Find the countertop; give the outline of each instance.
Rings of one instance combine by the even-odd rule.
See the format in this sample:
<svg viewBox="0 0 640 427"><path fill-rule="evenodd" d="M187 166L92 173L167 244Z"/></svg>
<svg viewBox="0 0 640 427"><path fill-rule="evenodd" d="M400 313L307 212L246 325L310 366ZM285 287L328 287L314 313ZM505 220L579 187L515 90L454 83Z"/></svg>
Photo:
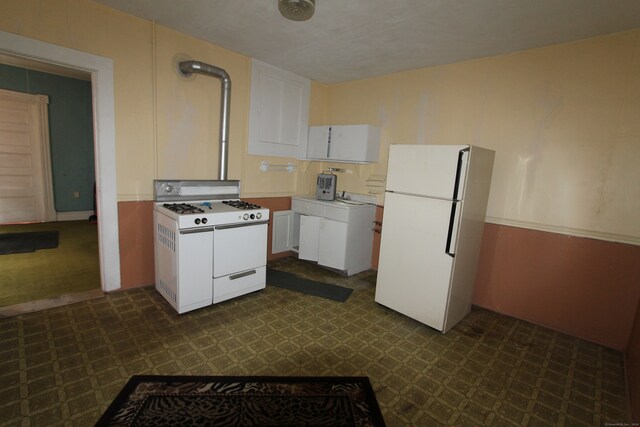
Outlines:
<svg viewBox="0 0 640 427"><path fill-rule="evenodd" d="M374 202L372 203L363 201L347 199L335 198L337 199L332 201L324 200L319 200L314 196L295 196L291 199L297 199L302 201L309 202L319 203L331 206L341 207L364 206L375 206Z"/></svg>

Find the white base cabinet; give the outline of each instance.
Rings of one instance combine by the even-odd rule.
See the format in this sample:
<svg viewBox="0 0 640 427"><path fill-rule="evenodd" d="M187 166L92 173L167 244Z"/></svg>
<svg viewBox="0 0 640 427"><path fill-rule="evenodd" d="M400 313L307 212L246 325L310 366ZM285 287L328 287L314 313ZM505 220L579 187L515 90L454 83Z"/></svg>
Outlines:
<svg viewBox="0 0 640 427"><path fill-rule="evenodd" d="M299 258L316 262L320 265L342 271L349 276L370 269L373 240L373 222L375 218L375 206L371 204L354 204L338 201L321 201L311 197L292 197L292 210L277 213L283 216L282 220L274 224L273 243L278 242L278 249L297 251ZM285 220L284 215L290 216Z"/></svg>
<svg viewBox="0 0 640 427"><path fill-rule="evenodd" d="M300 214L300 227L299 258L318 262L318 264L340 270L348 270L347 255L347 247L348 225L347 223L320 217Z"/></svg>

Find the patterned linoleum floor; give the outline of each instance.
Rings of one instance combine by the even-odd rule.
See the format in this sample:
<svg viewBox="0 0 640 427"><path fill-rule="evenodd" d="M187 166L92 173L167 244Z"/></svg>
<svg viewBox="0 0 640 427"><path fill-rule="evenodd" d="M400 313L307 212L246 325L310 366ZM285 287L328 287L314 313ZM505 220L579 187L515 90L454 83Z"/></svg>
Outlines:
<svg viewBox="0 0 640 427"><path fill-rule="evenodd" d="M622 353L478 308L446 336L374 303L374 274L367 272L348 278L287 258L271 267L302 272L309 277L355 288L345 304L269 286L265 290L179 316L151 287L113 293L99 299L0 320L0 424L17 426L92 425L132 374L252 375L365 375L370 378L388 426L560 425L575 426L628 422Z"/></svg>

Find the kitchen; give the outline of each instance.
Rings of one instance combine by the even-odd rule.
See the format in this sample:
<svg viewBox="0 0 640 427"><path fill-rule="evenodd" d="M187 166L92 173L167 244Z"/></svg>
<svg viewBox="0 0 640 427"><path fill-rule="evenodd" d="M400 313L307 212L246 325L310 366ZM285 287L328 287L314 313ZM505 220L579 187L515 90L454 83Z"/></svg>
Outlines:
<svg viewBox="0 0 640 427"><path fill-rule="evenodd" d="M152 181L156 178L209 179L217 175L217 158L218 103L215 82L201 78L187 84L178 79L171 65L177 52L226 69L233 78L229 168L231 178L242 181L242 197L278 212L290 209L290 196L314 194L316 176L327 167L347 169L339 175L339 190L368 195L368 180L385 176L388 144L424 141L446 144L472 143L496 150L497 160L488 215L495 220L487 225L474 304L557 329L625 352L633 367L639 360L638 314L637 219L638 101L638 29L570 43L338 84L310 83L309 125L372 123L384 129L378 162L366 165L303 161L286 157L267 157L248 154L251 58L89 1L63 3L63 7L13 1L3 3L0 16L0 30L114 59L114 71L116 156L115 160L120 270L118 287L125 289L154 284L152 217L153 203ZM295 163L295 172L261 172L263 160L276 164ZM615 192L616 184L626 187L627 195ZM608 171L609 160L621 169ZM562 196L575 189L575 199ZM624 234L637 240L623 241Z"/></svg>

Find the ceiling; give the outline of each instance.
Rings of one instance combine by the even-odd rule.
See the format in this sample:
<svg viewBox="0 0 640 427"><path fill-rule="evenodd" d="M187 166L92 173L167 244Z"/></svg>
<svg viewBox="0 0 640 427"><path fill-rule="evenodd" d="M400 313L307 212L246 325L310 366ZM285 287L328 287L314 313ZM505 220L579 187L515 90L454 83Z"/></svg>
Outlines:
<svg viewBox="0 0 640 427"><path fill-rule="evenodd" d="M308 21L297 22L285 19L280 14L275 0L95 0L102 4L148 20L262 61L310 79L325 83L335 83L372 77L400 71L445 64L561 43L640 27L640 0L340 0L316 0L316 14Z"/></svg>

